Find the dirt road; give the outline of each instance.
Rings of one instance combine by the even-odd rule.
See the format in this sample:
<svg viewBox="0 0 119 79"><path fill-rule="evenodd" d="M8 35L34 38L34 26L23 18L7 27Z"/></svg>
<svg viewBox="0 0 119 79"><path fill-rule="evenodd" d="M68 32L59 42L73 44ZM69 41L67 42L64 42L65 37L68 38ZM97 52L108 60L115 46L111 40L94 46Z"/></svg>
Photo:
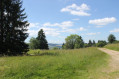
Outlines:
<svg viewBox="0 0 119 79"><path fill-rule="evenodd" d="M109 66L110 64L111 68L112 71L119 70L119 52L117 51L112 50L104 48L97 48L100 50L110 55L111 57Z"/></svg>
<svg viewBox="0 0 119 79"><path fill-rule="evenodd" d="M111 58L109 62L109 68L105 68L107 72L108 75L110 75L110 77L106 79L119 79L119 51L116 51L104 48L97 48L100 50L108 54L108 56L109 54Z"/></svg>

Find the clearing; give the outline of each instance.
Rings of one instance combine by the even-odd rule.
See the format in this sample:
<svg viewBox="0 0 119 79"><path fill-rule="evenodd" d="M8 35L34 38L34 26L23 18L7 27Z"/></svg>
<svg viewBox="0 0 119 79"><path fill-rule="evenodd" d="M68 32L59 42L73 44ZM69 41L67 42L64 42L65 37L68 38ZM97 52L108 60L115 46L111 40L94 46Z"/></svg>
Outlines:
<svg viewBox="0 0 119 79"><path fill-rule="evenodd" d="M103 71L103 68L107 67L108 63L108 55L103 52L100 51L96 48L83 48L83 49L65 50L32 50L27 53L33 54L36 56L22 56L4 57L0 57L0 79L105 79L108 77L102 75L105 73L101 71Z"/></svg>

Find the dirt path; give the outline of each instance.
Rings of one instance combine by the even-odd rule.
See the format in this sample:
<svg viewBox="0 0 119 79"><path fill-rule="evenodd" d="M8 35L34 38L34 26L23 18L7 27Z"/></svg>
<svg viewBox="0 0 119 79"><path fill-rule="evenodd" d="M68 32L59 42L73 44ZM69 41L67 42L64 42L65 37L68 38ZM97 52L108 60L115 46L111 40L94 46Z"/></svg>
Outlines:
<svg viewBox="0 0 119 79"><path fill-rule="evenodd" d="M119 52L117 51L112 50L104 48L97 48L100 50L110 55L111 56L110 65L112 68L112 70L116 70L119 69Z"/></svg>
<svg viewBox="0 0 119 79"><path fill-rule="evenodd" d="M100 50L106 53L111 56L111 58L109 62L109 68L105 68L107 72L108 76L109 74L111 78L107 78L110 79L119 79L119 52L117 51L112 50L104 48L97 48Z"/></svg>

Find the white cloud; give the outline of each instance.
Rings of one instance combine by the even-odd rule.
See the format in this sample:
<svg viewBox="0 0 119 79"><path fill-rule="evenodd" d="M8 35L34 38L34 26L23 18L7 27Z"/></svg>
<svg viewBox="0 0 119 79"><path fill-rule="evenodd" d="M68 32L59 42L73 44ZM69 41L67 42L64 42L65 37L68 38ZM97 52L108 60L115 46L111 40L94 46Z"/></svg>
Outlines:
<svg viewBox="0 0 119 79"><path fill-rule="evenodd" d="M27 33L29 33L29 36L33 37L37 35L39 30L28 30Z"/></svg>
<svg viewBox="0 0 119 79"><path fill-rule="evenodd" d="M55 36L56 37L63 38L65 38L60 35L63 33L77 33L81 31L86 31L86 29L82 27L74 29L60 29L52 28L42 27L42 28L45 32L46 35Z"/></svg>
<svg viewBox="0 0 119 79"><path fill-rule="evenodd" d="M88 33L85 35L96 35L101 33L99 32L95 33Z"/></svg>
<svg viewBox="0 0 119 79"><path fill-rule="evenodd" d="M109 32L113 33L116 32L114 33L119 32L119 28L117 29L115 29Z"/></svg>
<svg viewBox="0 0 119 79"><path fill-rule="evenodd" d="M28 32L29 34L29 36L33 37L37 36L39 30L40 32L40 29L43 29L46 35L52 36L56 36L60 35L60 32L56 29L50 28L42 27L37 30L28 30L27 34Z"/></svg>
<svg viewBox="0 0 119 79"><path fill-rule="evenodd" d="M110 17L112 18L105 18L101 19L89 20L89 24L100 25L98 26L102 25L105 25L116 22L116 18L114 17Z"/></svg>
<svg viewBox="0 0 119 79"><path fill-rule="evenodd" d="M61 9L61 12L68 12L73 15L82 16L89 16L92 15L86 12L86 11L90 10L89 6L87 4L83 4L79 6L75 4L71 4L73 5L70 5L66 7Z"/></svg>
<svg viewBox="0 0 119 79"><path fill-rule="evenodd" d="M42 25L41 23L41 25L38 23L30 23L30 26L28 31L26 32L29 33L30 38L31 37L36 37L38 33L39 30L42 29L44 30L45 34L49 36L54 36L52 37L56 36L54 37L60 37L62 33L66 33L64 32L69 33L77 33L81 31L85 31L87 30L83 27L75 28L68 28L73 26L73 22L69 21L65 21L61 23L56 23L52 24L50 23L46 23ZM52 27L46 27L48 26L57 26L62 28ZM44 27L41 27L42 26Z"/></svg>
<svg viewBox="0 0 119 79"><path fill-rule="evenodd" d="M82 27L81 28L80 26L79 31L86 31L86 29Z"/></svg>
<svg viewBox="0 0 119 79"><path fill-rule="evenodd" d="M30 25L29 25L27 33L29 33L30 38L31 37L33 37L37 36L39 30L42 29L43 29L46 35L55 36L60 35L60 34L57 29L53 28L41 27L39 23L30 23Z"/></svg>
<svg viewBox="0 0 119 79"><path fill-rule="evenodd" d="M76 33L80 31L86 31L86 29L82 27L74 29L66 29L59 32L61 32L74 33Z"/></svg>
<svg viewBox="0 0 119 79"><path fill-rule="evenodd" d="M56 23L52 24L49 22L42 25L45 26L57 26L62 28L63 29L67 29L69 27L73 26L73 22L71 21L65 21L61 23Z"/></svg>
<svg viewBox="0 0 119 79"><path fill-rule="evenodd" d="M57 29L53 28L49 28L43 27L42 28L45 32L46 35L55 36L56 36L60 35L60 33Z"/></svg>
<svg viewBox="0 0 119 79"><path fill-rule="evenodd" d="M29 25L27 33L28 33L30 37L33 37L37 35L40 27L39 23L29 23Z"/></svg>
<svg viewBox="0 0 119 79"><path fill-rule="evenodd" d="M39 23L29 23L29 25L28 29L35 28L41 27L39 25Z"/></svg>

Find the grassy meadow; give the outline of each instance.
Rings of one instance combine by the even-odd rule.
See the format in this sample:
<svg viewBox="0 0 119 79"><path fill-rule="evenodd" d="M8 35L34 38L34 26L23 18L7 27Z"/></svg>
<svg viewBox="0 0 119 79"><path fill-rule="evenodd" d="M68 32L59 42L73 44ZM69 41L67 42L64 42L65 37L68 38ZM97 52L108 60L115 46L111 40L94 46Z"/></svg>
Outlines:
<svg viewBox="0 0 119 79"><path fill-rule="evenodd" d="M112 50L114 50L119 51L119 43L115 43L117 44L109 44L104 47Z"/></svg>
<svg viewBox="0 0 119 79"><path fill-rule="evenodd" d="M27 53L31 54L31 56L27 56L7 57L0 57L0 79L103 79L104 75L104 73L102 72L104 68L102 67L106 67L108 63L108 55L100 51L96 48L84 48L84 49L66 50L31 50Z"/></svg>

